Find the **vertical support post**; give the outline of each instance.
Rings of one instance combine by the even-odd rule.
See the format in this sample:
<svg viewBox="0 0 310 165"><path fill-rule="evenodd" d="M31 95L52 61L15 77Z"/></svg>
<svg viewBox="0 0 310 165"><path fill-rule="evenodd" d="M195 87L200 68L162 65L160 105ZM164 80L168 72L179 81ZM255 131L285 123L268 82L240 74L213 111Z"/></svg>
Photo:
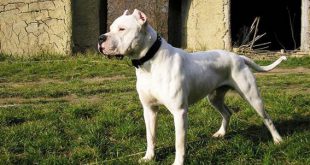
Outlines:
<svg viewBox="0 0 310 165"><path fill-rule="evenodd" d="M301 51L309 51L310 49L310 45L309 41L310 37L309 38L310 33L309 28L309 14L310 16L309 7L310 7L309 4L310 4L309 0L302 0L302 5L301 10L302 8L301 15Z"/></svg>

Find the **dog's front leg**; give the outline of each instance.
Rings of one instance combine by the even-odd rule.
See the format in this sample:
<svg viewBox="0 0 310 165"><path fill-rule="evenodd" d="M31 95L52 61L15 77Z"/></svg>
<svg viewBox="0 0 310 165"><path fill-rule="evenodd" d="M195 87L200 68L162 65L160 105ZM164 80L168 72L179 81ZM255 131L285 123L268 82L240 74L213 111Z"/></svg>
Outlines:
<svg viewBox="0 0 310 165"><path fill-rule="evenodd" d="M139 162L146 162L151 160L154 158L155 154L154 149L155 151L156 135L156 125L157 119L156 121L157 115L158 106L151 106L145 105L143 106L144 112L144 118L146 127L147 143L147 150L145 156L142 158L141 158Z"/></svg>
<svg viewBox="0 0 310 165"><path fill-rule="evenodd" d="M182 165L184 162L186 146L186 141L187 123L187 109L179 109L173 112L175 128L175 134L176 138L175 143L176 154L174 163L172 164L175 165Z"/></svg>

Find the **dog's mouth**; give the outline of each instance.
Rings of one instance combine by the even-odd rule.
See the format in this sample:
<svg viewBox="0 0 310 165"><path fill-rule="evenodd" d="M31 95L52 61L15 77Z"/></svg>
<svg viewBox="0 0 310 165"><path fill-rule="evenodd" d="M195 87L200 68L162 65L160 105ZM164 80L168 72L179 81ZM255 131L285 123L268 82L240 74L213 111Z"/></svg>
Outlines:
<svg viewBox="0 0 310 165"><path fill-rule="evenodd" d="M120 54L116 55L109 55L103 54L109 59L113 59L114 58L120 60L122 60L124 57L125 56Z"/></svg>
<svg viewBox="0 0 310 165"><path fill-rule="evenodd" d="M120 60L122 60L124 57L124 55L120 54L107 54L109 53L105 52L105 49L99 45L98 44L98 48L99 52L109 59L113 59L114 58Z"/></svg>
<svg viewBox="0 0 310 165"><path fill-rule="evenodd" d="M100 53L104 54L104 51L103 53L104 49L103 47L102 49L102 47L98 45L98 49Z"/></svg>

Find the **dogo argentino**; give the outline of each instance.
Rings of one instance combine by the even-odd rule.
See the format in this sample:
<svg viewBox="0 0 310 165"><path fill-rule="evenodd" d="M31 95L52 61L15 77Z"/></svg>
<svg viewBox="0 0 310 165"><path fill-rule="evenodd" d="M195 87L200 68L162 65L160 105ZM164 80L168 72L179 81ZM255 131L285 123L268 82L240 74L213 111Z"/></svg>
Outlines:
<svg viewBox="0 0 310 165"><path fill-rule="evenodd" d="M209 101L220 113L222 117L222 122L220 128L213 136L222 138L225 134L232 114L225 104L224 99L225 93L230 89L236 90L255 110L263 119L264 123L270 132L275 143L280 143L282 139L269 116L264 110L263 102L257 87L255 78L250 69L251 68L260 72L266 72L276 67L283 60L287 58L283 56L270 65L266 66L260 66L256 64L249 58L230 52L222 50L214 50L202 52L188 53L180 49L173 47L162 38L158 34L148 23L146 15L139 10L135 9L131 15L126 9L123 15L117 18L110 27L110 32L100 35L98 46L99 51L109 57L116 56L125 56L129 57L136 68L136 75L137 79L136 86L143 109L146 128L147 144L146 154L140 161L145 162L154 158L154 151L156 139L156 118L159 104L164 105L170 111L174 118L175 132L175 149L176 151L174 164L183 164L185 156L185 148L188 106L207 96Z"/></svg>

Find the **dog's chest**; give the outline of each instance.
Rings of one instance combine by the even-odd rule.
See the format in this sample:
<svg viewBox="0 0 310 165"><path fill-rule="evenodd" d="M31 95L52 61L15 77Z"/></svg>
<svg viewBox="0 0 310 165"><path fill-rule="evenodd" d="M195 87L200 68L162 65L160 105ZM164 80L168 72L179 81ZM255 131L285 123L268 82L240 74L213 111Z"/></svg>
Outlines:
<svg viewBox="0 0 310 165"><path fill-rule="evenodd" d="M159 88L160 84L157 83L151 75L145 74L139 74L141 75L137 75L137 89L140 99L150 104L160 104L161 102L160 92L158 88Z"/></svg>
<svg viewBox="0 0 310 165"><path fill-rule="evenodd" d="M172 97L178 97L178 93L181 86L180 81L176 81L176 79L173 79L170 74L165 73L159 74L139 73L137 73L137 89L140 99L148 103L155 104L165 104L168 98L173 99Z"/></svg>

